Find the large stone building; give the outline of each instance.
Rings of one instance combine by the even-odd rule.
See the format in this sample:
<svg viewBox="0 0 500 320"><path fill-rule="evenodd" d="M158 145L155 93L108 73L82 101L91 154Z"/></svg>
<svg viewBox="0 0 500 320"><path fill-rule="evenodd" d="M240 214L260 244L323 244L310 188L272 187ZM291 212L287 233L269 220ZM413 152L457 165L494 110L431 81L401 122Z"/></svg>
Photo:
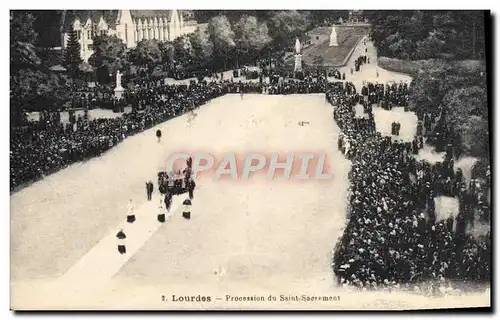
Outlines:
<svg viewBox="0 0 500 320"><path fill-rule="evenodd" d="M88 61L93 52L93 36L102 34L115 35L119 38L126 44L127 48L134 48L138 42L144 39L155 39L159 41L172 41L176 38L195 31L196 27L196 22L192 20L189 12L185 12L174 10L67 10L62 13L61 36L62 49L65 49L68 38L68 31L72 25L77 34L79 42L81 46L81 56L84 61Z"/></svg>

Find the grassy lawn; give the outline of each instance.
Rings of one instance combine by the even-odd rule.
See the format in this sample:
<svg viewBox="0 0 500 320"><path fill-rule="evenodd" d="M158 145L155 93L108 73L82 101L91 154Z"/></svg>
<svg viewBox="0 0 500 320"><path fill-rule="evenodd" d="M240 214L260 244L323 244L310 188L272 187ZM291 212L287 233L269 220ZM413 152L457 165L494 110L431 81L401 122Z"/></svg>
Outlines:
<svg viewBox="0 0 500 320"><path fill-rule="evenodd" d="M356 35L350 35L344 42L338 46L334 47L329 47L329 39L323 43L318 45L314 45L304 50L303 55L303 60L305 64L310 65L316 65L315 60L317 56L323 57L323 61L322 65L331 66L342 66L347 56L362 36Z"/></svg>

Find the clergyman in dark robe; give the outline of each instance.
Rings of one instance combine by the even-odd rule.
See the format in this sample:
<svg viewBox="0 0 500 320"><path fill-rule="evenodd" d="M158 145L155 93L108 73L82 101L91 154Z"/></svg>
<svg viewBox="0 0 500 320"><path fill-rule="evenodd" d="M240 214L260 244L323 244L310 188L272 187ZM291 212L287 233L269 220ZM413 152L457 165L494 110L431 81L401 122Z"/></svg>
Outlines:
<svg viewBox="0 0 500 320"><path fill-rule="evenodd" d="M182 215L185 219L189 220L190 218L191 210L191 206L192 204L190 199L189 198L185 200L184 199L183 206L183 211Z"/></svg>
<svg viewBox="0 0 500 320"><path fill-rule="evenodd" d="M120 254L124 254L126 253L126 249L125 242L126 236L122 229L116 234L117 240L118 238L117 244L118 242L118 251Z"/></svg>

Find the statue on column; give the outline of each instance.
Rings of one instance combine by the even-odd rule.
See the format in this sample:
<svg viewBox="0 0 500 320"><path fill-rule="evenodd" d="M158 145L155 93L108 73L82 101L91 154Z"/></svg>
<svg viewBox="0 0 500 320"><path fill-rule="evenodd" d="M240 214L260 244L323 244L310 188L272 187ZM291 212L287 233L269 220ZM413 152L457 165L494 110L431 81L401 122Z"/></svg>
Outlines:
<svg viewBox="0 0 500 320"><path fill-rule="evenodd" d="M299 40L297 37L295 47L296 54L295 52L295 61L294 72L297 72L302 71L302 60L301 49L301 45Z"/></svg>
<svg viewBox="0 0 500 320"><path fill-rule="evenodd" d="M299 40L297 37L295 45L296 54L300 54L301 50L301 45Z"/></svg>
<svg viewBox="0 0 500 320"><path fill-rule="evenodd" d="M122 88L121 81L122 73L121 75L120 70L118 70L116 74L116 88Z"/></svg>
<svg viewBox="0 0 500 320"><path fill-rule="evenodd" d="M124 89L121 84L121 79L122 75L119 70L118 70L116 74L116 86L114 90L116 99L120 99L122 97L124 90Z"/></svg>

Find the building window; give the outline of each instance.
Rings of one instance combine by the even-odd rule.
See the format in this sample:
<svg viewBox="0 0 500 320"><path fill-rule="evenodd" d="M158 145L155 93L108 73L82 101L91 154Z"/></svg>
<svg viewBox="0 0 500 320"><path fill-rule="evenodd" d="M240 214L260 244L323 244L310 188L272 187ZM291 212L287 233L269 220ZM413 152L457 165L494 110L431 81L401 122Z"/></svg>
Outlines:
<svg viewBox="0 0 500 320"><path fill-rule="evenodd" d="M75 31L77 32L77 38L80 39L81 39L81 31L79 30Z"/></svg>
<svg viewBox="0 0 500 320"><path fill-rule="evenodd" d="M316 36L316 40L319 40L319 36Z"/></svg>
<svg viewBox="0 0 500 320"><path fill-rule="evenodd" d="M87 50L93 50L93 44L88 44L87 48L89 49Z"/></svg>
<svg viewBox="0 0 500 320"><path fill-rule="evenodd" d="M91 39L91 32L89 29L87 32L87 38L90 39Z"/></svg>
<svg viewBox="0 0 500 320"><path fill-rule="evenodd" d="M106 30L101 30L100 32L101 36L107 35L105 34L107 33Z"/></svg>
<svg viewBox="0 0 500 320"><path fill-rule="evenodd" d="M125 24L125 42L128 43L128 31L127 24Z"/></svg>

